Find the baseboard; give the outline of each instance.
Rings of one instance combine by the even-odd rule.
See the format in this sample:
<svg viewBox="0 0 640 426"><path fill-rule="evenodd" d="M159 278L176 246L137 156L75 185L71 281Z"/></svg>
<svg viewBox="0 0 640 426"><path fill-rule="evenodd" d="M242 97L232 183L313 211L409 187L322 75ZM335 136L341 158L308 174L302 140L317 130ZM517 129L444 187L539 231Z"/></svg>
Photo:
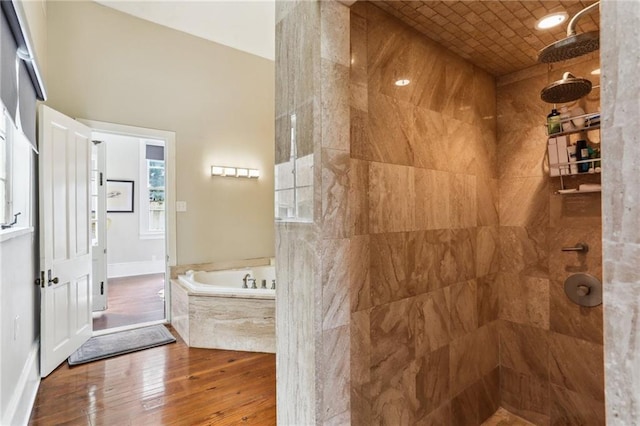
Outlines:
<svg viewBox="0 0 640 426"><path fill-rule="evenodd" d="M107 274L108 278L114 278L161 273L165 272L165 263L161 260L154 261L132 262L107 264Z"/></svg>
<svg viewBox="0 0 640 426"><path fill-rule="evenodd" d="M33 343L25 363L14 392L1 421L2 425L27 425L31 414L40 383L39 358L39 338Z"/></svg>

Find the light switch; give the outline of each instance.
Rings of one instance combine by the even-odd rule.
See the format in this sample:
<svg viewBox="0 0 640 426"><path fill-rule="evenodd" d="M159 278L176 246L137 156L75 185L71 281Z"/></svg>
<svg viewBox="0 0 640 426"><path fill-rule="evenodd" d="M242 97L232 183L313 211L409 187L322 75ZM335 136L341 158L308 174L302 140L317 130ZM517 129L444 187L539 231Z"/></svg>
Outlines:
<svg viewBox="0 0 640 426"><path fill-rule="evenodd" d="M177 201L176 204L176 211L179 212L186 212L187 210L187 202L185 201Z"/></svg>

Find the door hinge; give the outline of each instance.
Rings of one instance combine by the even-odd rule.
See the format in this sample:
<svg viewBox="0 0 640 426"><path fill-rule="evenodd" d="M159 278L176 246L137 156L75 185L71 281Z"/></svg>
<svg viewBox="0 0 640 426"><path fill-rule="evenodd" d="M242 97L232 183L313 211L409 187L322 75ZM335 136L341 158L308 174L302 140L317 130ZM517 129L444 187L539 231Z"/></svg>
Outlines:
<svg viewBox="0 0 640 426"><path fill-rule="evenodd" d="M104 295L104 282L101 282L100 289L100 294L103 295Z"/></svg>
<svg viewBox="0 0 640 426"><path fill-rule="evenodd" d="M103 186L103 172L100 172L99 175L99 185L102 186Z"/></svg>
<svg viewBox="0 0 640 426"><path fill-rule="evenodd" d="M37 278L35 281L35 285L40 286L43 288L44 288L44 279L45 275L44 271L40 271L40 278Z"/></svg>

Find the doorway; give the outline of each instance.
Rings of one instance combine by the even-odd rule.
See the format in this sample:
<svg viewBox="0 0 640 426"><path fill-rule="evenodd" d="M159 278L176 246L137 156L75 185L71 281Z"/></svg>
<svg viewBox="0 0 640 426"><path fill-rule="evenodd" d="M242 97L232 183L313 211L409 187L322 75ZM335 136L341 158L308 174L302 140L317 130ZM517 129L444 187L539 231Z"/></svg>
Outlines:
<svg viewBox="0 0 640 426"><path fill-rule="evenodd" d="M174 133L84 120L92 129L92 217L93 299L93 325L94 335L165 322L169 321L169 268L172 264L175 231L174 216L170 201L173 194L173 147Z"/></svg>

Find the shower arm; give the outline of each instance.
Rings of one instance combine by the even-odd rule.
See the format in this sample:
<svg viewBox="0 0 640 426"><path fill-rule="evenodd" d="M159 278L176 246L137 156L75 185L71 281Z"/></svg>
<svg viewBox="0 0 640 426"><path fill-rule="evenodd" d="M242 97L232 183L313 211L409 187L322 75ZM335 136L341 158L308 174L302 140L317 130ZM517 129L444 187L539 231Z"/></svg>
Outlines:
<svg viewBox="0 0 640 426"><path fill-rule="evenodd" d="M573 16L569 23L567 30L567 37L573 36L576 34L575 27L579 19L586 14L592 12L595 8L599 6L600 1L598 1L578 12L575 16Z"/></svg>

